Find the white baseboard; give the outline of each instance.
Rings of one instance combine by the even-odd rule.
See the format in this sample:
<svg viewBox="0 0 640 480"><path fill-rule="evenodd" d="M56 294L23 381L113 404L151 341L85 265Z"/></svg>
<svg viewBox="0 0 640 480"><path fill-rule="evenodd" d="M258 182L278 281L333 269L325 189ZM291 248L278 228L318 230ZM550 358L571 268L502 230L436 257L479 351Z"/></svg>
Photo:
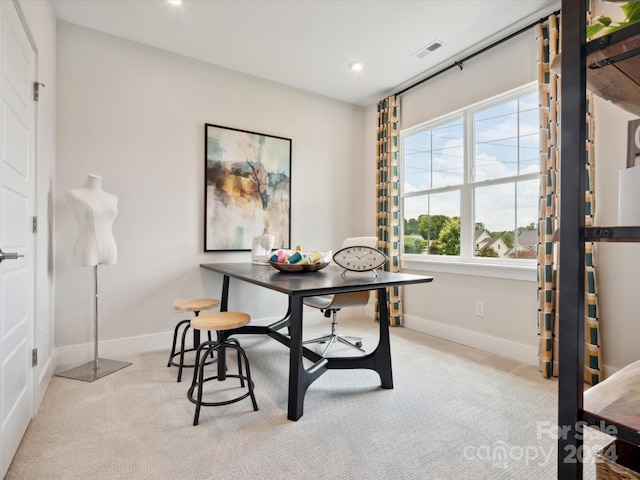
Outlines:
<svg viewBox="0 0 640 480"><path fill-rule="evenodd" d="M124 360L141 353L162 350L166 350L168 357L173 337L173 331L109 340L98 341L98 353L100 358L106 358L116 360ZM57 365L68 367L94 360L94 343L84 343L57 348ZM252 320L252 325L268 325L278 321L280 317ZM311 312L305 313L305 319L322 315L318 312ZM191 333L187 338L187 345L191 347Z"/></svg>
<svg viewBox="0 0 640 480"><path fill-rule="evenodd" d="M52 355L48 358L43 366L40 370L40 374L38 375L37 382L40 385L45 385L49 383L50 379L53 375L54 370L57 363L57 359L58 351L54 348Z"/></svg>
<svg viewBox="0 0 640 480"><path fill-rule="evenodd" d="M173 331L160 333L102 341L98 341L98 357L116 360L124 359L140 353L160 350L165 349L169 352L173 336ZM91 343L78 344L69 346L58 347L58 365L66 366L70 367L76 364L81 364L93 360L94 356L94 345L92 341Z"/></svg>
<svg viewBox="0 0 640 480"><path fill-rule="evenodd" d="M507 340L476 332L405 314L403 318L405 328L506 357L534 366L538 366L538 355L536 347ZM118 359L125 359L140 353L162 350L169 352L174 331L103 341L99 341L99 356L103 358ZM84 363L93 359L94 353L94 343L86 343L70 346L58 347L52 363L45 370L44 376L50 376L56 365L71 366ZM322 319L322 314L316 310L310 310L304 314L306 320ZM280 319L275 317L258 320L252 323L259 325L268 325ZM604 365L605 379L620 369ZM373 315L374 310L371 304L363 308L365 315Z"/></svg>
<svg viewBox="0 0 640 480"><path fill-rule="evenodd" d="M538 366L538 353L536 347L507 340L476 332L405 314L403 317L404 323L404 327L413 330L441 338L446 340L492 353L516 360L534 366Z"/></svg>
<svg viewBox="0 0 640 480"><path fill-rule="evenodd" d="M492 353L508 357L532 365L538 365L537 348L532 346L522 344L472 331L413 316L404 315L404 327L413 330ZM162 350L169 350L172 342L173 330L154 334L100 341L98 348L100 357L117 360L131 357L140 353ZM57 365L71 366L92 360L94 355L94 343L86 343L57 348ZM251 322L260 325L269 325L280 318L269 318ZM321 313L311 310L305 313L305 318L311 320L315 317L321 318ZM369 306L365 309L367 314L373 313L373 308Z"/></svg>
<svg viewBox="0 0 640 480"><path fill-rule="evenodd" d="M54 374L58 358L58 353L57 349L53 349L53 351L49 358L46 359L45 363L39 371L40 372L36 380L34 396L34 419L39 409L51 379Z"/></svg>

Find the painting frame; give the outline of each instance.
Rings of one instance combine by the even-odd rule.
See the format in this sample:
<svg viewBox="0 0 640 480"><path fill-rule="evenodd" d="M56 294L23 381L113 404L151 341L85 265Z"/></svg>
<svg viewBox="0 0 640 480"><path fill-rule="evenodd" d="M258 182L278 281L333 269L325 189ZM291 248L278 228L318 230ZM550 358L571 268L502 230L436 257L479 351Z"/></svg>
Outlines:
<svg viewBox="0 0 640 480"><path fill-rule="evenodd" d="M291 177L292 139L230 127L205 123L204 194L204 252L231 251L251 251L253 236L264 234L274 235L274 248L290 249L291 240Z"/></svg>

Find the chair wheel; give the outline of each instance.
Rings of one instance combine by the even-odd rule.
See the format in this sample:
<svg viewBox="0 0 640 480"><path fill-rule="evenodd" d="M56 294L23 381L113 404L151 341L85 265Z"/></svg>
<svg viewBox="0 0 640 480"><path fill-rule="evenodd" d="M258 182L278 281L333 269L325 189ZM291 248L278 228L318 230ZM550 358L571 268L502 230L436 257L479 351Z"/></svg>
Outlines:
<svg viewBox="0 0 640 480"><path fill-rule="evenodd" d="M357 342L354 344L358 347L362 347L362 342L360 341L361 342Z"/></svg>

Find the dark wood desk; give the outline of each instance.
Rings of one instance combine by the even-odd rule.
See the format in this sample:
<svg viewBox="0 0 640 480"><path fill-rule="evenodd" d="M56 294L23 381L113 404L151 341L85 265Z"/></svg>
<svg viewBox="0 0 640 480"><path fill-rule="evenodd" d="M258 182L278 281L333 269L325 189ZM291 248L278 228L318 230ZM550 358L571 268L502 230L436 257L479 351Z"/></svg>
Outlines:
<svg viewBox="0 0 640 480"><path fill-rule="evenodd" d="M372 369L380 375L382 388L393 389L393 383L389 337L389 314L387 304L387 287L431 282L433 277L401 273L378 272L377 277L371 272L349 272L343 276L341 267L330 266L317 272L297 273L282 273L270 266L255 265L248 263L216 263L200 264L202 268L224 275L223 281L220 311L227 311L229 291L229 279L233 278L283 293L289 296L289 308L283 319L269 326L248 326L228 332L228 334L257 333L266 334L289 347L290 351L290 361L288 407L288 419L297 420L302 416L304 396L310 384L329 369ZM380 301L378 303L380 337L378 345L374 351L364 356L325 358L302 345L303 307L303 297L377 289ZM303 357L315 363L306 370L303 365ZM219 374L224 378L224 362L218 362ZM289 337L277 331L285 327L289 327Z"/></svg>

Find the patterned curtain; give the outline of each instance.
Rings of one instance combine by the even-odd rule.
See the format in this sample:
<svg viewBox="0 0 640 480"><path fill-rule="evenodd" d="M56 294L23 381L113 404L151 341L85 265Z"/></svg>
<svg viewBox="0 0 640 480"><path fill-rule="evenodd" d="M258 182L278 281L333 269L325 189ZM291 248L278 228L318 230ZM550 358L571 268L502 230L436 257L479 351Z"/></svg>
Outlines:
<svg viewBox="0 0 640 480"><path fill-rule="evenodd" d="M541 188L540 194L538 232L538 345L539 367L545 377L558 376L558 333L559 293L557 289L559 282L559 257L560 171L560 116L560 78L550 71L550 65L560 48L559 18L552 14L546 22L539 24L536 28L541 131L540 144ZM594 385L602 380L597 299L597 289L594 246L590 241L585 246L585 381ZM587 93L587 117L586 121L587 141L586 147L585 226L592 226L595 211L595 189L594 122L592 110L592 95Z"/></svg>
<svg viewBox="0 0 640 480"><path fill-rule="evenodd" d="M394 95L379 102L377 108L377 154L376 158L377 166L377 235L379 242L379 248L388 256L388 262L384 265L384 270L397 273L400 269L399 255L400 241L400 199L398 170L399 154L399 99ZM401 287L392 287L388 288L390 326L400 326L402 322Z"/></svg>
<svg viewBox="0 0 640 480"><path fill-rule="evenodd" d="M596 272L596 254L593 242L585 242L585 357L585 363L584 370L585 382L594 385L604 379L601 369L602 364L600 343ZM587 91L586 160L585 209L585 226L590 227L594 225L595 205L595 148L594 144L595 124L593 112L593 95Z"/></svg>

